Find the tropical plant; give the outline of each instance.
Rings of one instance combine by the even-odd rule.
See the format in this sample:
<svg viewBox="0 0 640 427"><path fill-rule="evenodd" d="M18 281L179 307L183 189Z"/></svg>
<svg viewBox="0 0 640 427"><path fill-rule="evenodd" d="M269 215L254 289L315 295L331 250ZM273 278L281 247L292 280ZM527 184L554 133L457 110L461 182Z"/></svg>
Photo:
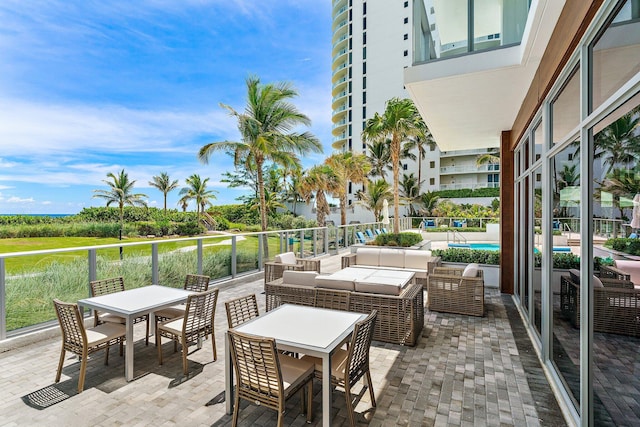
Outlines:
<svg viewBox="0 0 640 427"><path fill-rule="evenodd" d="M332 168L326 165L316 165L307 171L301 179L299 189L299 196L307 203L309 204L315 192L316 208L316 213L318 226L323 227L326 225L326 217L330 212L330 208L327 202L326 195L336 193L339 185L338 179Z"/></svg>
<svg viewBox="0 0 640 427"><path fill-rule="evenodd" d="M167 172L163 172L158 176L153 176L151 181L149 181L149 185L156 188L163 193L164 199L164 211L166 214L167 208L167 197L168 193L178 188L179 186L179 180L171 180Z"/></svg>
<svg viewBox="0 0 640 427"><path fill-rule="evenodd" d="M394 218L399 218L399 180L400 158L402 151L402 146L404 141L418 133L417 122L418 113L413 102L409 99L391 98L386 104L386 108L382 115L376 112L374 116L368 120L362 133L363 141L378 141L390 138L390 157L393 170ZM395 220L393 228L395 234L399 233L399 221Z"/></svg>
<svg viewBox="0 0 640 427"><path fill-rule="evenodd" d="M600 188L595 193L596 198L601 199L603 192L611 194L613 199L613 205L619 209L621 219L624 215L624 207L621 203L621 199L625 197L632 200L636 194L640 193L640 165L633 169L621 169L617 168L612 170L606 177Z"/></svg>
<svg viewBox="0 0 640 427"><path fill-rule="evenodd" d="M594 159L603 159L603 164L607 167L604 171L605 176L611 172L616 165L627 165L636 160L640 157L640 135L636 131L640 123L640 116L632 111L621 117L603 129L594 136Z"/></svg>
<svg viewBox="0 0 640 427"><path fill-rule="evenodd" d="M426 216L432 216L435 208L439 201L439 196L433 192L427 191L420 196L420 200L423 207L423 211Z"/></svg>
<svg viewBox="0 0 640 427"><path fill-rule="evenodd" d="M349 183L360 183L364 184L368 181L367 176L371 170L371 166L369 161L365 155L359 154L354 155L350 152L344 153L335 153L325 160L325 164L331 168L336 178L336 185L331 194L340 200L341 220L341 224L346 226L347 193Z"/></svg>
<svg viewBox="0 0 640 427"><path fill-rule="evenodd" d="M368 157L371 163L371 170L370 175L379 177L386 179L387 170L391 170L389 148L390 140L384 140L374 141L366 145L367 147Z"/></svg>
<svg viewBox="0 0 640 427"><path fill-rule="evenodd" d="M286 167L300 163L296 154L304 154L312 151L321 152L322 148L317 138L308 132L294 132L293 129L300 125L310 126L310 119L288 101L298 95L290 83L262 84L258 77L249 77L246 82L247 88L247 104L244 112L238 112L230 106L221 104L237 121L242 140L238 142L226 141L208 143L200 148L198 156L202 162L207 163L212 153L218 151L233 152L235 165L250 171L255 171L260 203L261 229L266 232L268 223L263 171L264 163L270 161Z"/></svg>
<svg viewBox="0 0 640 427"><path fill-rule="evenodd" d="M500 162L500 153L499 148L489 148L486 153L479 154L476 159L476 165L481 166L486 164L493 165L498 165Z"/></svg>
<svg viewBox="0 0 640 427"><path fill-rule="evenodd" d="M117 176L111 172L107 174L108 179L102 181L111 188L108 190L98 189L94 190L94 198L100 198L106 200L106 206L108 207L113 204L117 204L119 211L121 232L124 228L124 205L147 207L145 199L147 195L140 193L132 193L136 180L129 180L128 175L123 168Z"/></svg>
<svg viewBox="0 0 640 427"><path fill-rule="evenodd" d="M402 180L399 182L400 188L400 194L403 199L408 203L409 209L409 216L413 217L417 215L416 214L413 204L420 199L419 190L419 183L413 173L407 174L403 174Z"/></svg>
<svg viewBox="0 0 640 427"><path fill-rule="evenodd" d="M420 115L416 115L416 123L417 133L410 138L404 145L404 150L408 154L402 157L408 157L408 155L413 149L417 149L417 156L413 156L413 158L417 157L418 175L417 183L418 189L418 194L420 194L422 182L421 176L422 166L422 161L426 157L427 147L432 151L436 149L436 142L426 124Z"/></svg>
<svg viewBox="0 0 640 427"><path fill-rule="evenodd" d="M203 179L197 174L193 174L185 180L187 186L182 188L179 194L182 195L181 202L192 200L196 201L196 210L198 221L200 218L200 214L206 210L206 207L212 205L212 200L215 200L217 191L207 189L207 183L210 178Z"/></svg>
<svg viewBox="0 0 640 427"><path fill-rule="evenodd" d="M383 178L370 183L366 188L366 190L358 193L359 197L359 202L368 210L373 212L376 223L377 222L381 221L381 213L383 208L384 200L388 200L393 198L393 194L390 186Z"/></svg>

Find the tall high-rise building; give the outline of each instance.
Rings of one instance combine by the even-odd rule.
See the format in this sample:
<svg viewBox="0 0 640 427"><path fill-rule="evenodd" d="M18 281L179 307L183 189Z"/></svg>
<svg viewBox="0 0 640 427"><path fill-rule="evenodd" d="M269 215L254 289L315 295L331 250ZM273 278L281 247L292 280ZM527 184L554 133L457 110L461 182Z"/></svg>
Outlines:
<svg viewBox="0 0 640 427"><path fill-rule="evenodd" d="M412 65L414 31L413 2L406 0L333 0L332 20L332 98L333 148L340 151L349 151L355 153L367 153L366 144L362 142L361 134L366 121L377 112L382 113L388 100L395 97L409 98L404 86L404 69ZM497 165L476 166L477 155L487 152L486 148L475 150L441 152L436 146L433 150L427 149L427 155L422 161L403 159L401 175L412 173L418 178L418 164L421 164L421 191L469 188L498 187L499 174ZM348 204L355 204L355 194L362 186L351 185L349 191ZM450 126L460 126L458 122L452 122ZM387 179L392 180L389 172Z"/></svg>

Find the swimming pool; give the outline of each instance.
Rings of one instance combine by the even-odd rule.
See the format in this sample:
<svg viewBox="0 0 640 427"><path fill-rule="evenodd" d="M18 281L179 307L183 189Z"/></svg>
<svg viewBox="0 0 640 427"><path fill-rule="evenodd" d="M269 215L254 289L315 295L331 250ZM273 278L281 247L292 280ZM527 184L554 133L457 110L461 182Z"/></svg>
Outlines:
<svg viewBox="0 0 640 427"><path fill-rule="evenodd" d="M481 250L500 251L500 244L496 243L449 243L448 246L450 248L467 248L472 249Z"/></svg>

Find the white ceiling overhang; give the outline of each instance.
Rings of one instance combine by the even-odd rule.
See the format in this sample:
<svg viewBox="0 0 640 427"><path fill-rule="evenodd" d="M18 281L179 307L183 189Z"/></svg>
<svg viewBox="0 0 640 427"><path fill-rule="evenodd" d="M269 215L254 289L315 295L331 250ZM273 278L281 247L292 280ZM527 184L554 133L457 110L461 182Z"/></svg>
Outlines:
<svg viewBox="0 0 640 427"><path fill-rule="evenodd" d="M517 46L481 52L448 59L439 60L410 67L405 70L405 87L431 131L441 151L496 147L500 145L500 133L511 128L522 104L564 5L564 0L533 0L521 44Z"/></svg>

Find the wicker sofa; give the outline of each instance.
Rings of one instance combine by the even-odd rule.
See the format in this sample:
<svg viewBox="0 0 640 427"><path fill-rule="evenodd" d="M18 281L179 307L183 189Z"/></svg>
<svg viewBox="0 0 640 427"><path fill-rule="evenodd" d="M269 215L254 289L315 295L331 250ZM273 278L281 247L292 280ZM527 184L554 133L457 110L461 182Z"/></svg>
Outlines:
<svg viewBox="0 0 640 427"><path fill-rule="evenodd" d="M594 310L593 323L595 332L612 333L637 337L640 336L640 289L635 289L633 283L627 280L610 279L606 277L594 278L592 279L594 299L593 304ZM561 277L560 309L563 316L569 320L574 327L580 328L580 284L579 271Z"/></svg>
<svg viewBox="0 0 640 427"><path fill-rule="evenodd" d="M483 316L484 312L484 279L483 270L476 264L469 264L466 268L452 267L436 267L429 276L427 296L427 309L434 311L462 314L476 316Z"/></svg>
<svg viewBox="0 0 640 427"><path fill-rule="evenodd" d="M419 283L426 289L429 275L435 267L440 265L440 257L432 257L430 251L423 251L419 250L387 248L371 247L358 247L355 252L342 257L342 268L354 267L411 271L415 273L415 280Z"/></svg>
<svg viewBox="0 0 640 427"><path fill-rule="evenodd" d="M313 306L321 299L325 301L331 299L345 301L339 305L337 304L331 308L369 314L374 309L378 310L378 314L373 338L379 341L412 346L416 344L424 325L424 303L422 285L413 282L404 287L400 295L383 294L324 288L315 286L315 272L303 272L285 271L283 277L265 284L266 306L267 312L285 303Z"/></svg>
<svg viewBox="0 0 640 427"><path fill-rule="evenodd" d="M297 258L293 252L287 252L275 256L274 262L264 262L265 272L265 283L275 280L282 277L284 271L288 270L301 271L315 271L320 274L320 259Z"/></svg>

